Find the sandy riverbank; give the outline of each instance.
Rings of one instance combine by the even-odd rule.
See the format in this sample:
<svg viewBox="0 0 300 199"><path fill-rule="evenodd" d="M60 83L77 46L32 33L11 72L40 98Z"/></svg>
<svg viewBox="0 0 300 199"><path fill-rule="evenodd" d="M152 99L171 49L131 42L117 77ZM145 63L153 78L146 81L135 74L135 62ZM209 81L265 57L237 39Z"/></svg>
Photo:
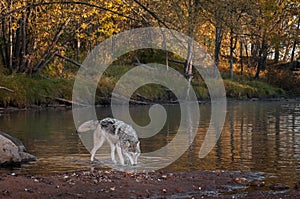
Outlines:
<svg viewBox="0 0 300 199"><path fill-rule="evenodd" d="M71 173L33 176L10 173L0 175L0 198L300 198L300 192L299 187L285 187L279 184L271 185L264 184L264 180L256 180L251 177L251 173L247 172L207 171L187 172L165 173L160 172L142 173L133 173L113 171L83 171Z"/></svg>

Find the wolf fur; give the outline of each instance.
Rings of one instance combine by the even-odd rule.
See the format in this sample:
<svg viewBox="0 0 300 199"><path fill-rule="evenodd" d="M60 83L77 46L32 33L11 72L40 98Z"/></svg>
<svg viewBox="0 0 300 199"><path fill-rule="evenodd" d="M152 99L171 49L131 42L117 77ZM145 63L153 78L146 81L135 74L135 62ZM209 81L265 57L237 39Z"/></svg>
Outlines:
<svg viewBox="0 0 300 199"><path fill-rule="evenodd" d="M141 152L140 149L140 142L137 135L135 130L129 125L122 121L116 119L110 118L106 118L101 120L91 120L83 123L79 127L77 131L80 133L90 131L94 131L93 135L94 141L94 145L91 151L91 161L94 161L94 158L97 151L103 144L105 140L110 144L111 150L111 157L112 161L116 164L115 155L115 149L119 157L120 162L123 166L125 163L124 156L128 159L132 166L137 164L137 160Z"/></svg>

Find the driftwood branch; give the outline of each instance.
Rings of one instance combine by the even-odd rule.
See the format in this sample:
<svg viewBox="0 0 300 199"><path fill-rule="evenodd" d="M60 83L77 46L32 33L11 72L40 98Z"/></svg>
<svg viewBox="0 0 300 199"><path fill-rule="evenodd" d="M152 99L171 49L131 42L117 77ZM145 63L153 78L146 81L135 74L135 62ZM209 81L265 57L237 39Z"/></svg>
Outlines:
<svg viewBox="0 0 300 199"><path fill-rule="evenodd" d="M70 100L65 99L63 98L55 97L54 99L58 101L66 103L70 105L85 106L89 106L84 104L83 104Z"/></svg>
<svg viewBox="0 0 300 199"><path fill-rule="evenodd" d="M155 70L157 69L153 67L146 64L142 64L138 58L136 56L135 58L137 62L135 63L134 64L134 65L139 66L141 66L147 69L151 70Z"/></svg>
<svg viewBox="0 0 300 199"><path fill-rule="evenodd" d="M115 93L112 94L113 99L122 104L127 103L128 101L132 104L136 104L145 105L152 104L147 102L136 100L131 99L125 96L120 95Z"/></svg>
<svg viewBox="0 0 300 199"><path fill-rule="evenodd" d="M6 87L0 86L0 90L1 89L11 92L15 92L14 91Z"/></svg>
<svg viewBox="0 0 300 199"><path fill-rule="evenodd" d="M169 63L170 62L181 64L185 64L185 62L183 61L171 59L168 59Z"/></svg>
<svg viewBox="0 0 300 199"><path fill-rule="evenodd" d="M65 103L70 105L85 106L85 107L88 106L89 106L89 105L74 101L58 97L54 97L46 95L41 95L41 96L55 100L57 100L57 101Z"/></svg>
<svg viewBox="0 0 300 199"><path fill-rule="evenodd" d="M140 98L146 101L152 101L152 100L140 94L136 94L138 98Z"/></svg>

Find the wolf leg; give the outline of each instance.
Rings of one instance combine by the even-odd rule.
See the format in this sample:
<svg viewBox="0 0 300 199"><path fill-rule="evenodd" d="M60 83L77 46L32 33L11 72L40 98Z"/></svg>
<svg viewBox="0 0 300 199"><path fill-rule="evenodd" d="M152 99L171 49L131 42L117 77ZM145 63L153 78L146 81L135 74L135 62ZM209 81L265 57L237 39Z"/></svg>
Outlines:
<svg viewBox="0 0 300 199"><path fill-rule="evenodd" d="M124 165L124 160L121 148L118 144L117 146L117 151L120 161L121 164Z"/></svg>
<svg viewBox="0 0 300 199"><path fill-rule="evenodd" d="M115 144L111 143L110 142L111 150L111 158L113 163L116 164L115 155L115 148L116 148Z"/></svg>
<svg viewBox="0 0 300 199"><path fill-rule="evenodd" d="M97 151L103 144L105 140L105 137L101 135L100 138L99 140L99 138L95 136L94 139L94 146L92 150L91 151L91 159L92 163L94 161L94 157Z"/></svg>

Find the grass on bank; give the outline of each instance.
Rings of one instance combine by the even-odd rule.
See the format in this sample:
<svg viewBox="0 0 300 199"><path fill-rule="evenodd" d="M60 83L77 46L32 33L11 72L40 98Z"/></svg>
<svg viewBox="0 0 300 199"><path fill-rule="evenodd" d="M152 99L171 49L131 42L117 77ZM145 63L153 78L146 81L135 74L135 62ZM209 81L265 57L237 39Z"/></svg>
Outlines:
<svg viewBox="0 0 300 199"><path fill-rule="evenodd" d="M269 98L276 97L285 96L285 92L284 90L280 88L274 87L264 82L257 80L248 81L250 80L238 82L226 79L228 80L224 80L224 83L227 97L237 99L241 99L262 98Z"/></svg>
<svg viewBox="0 0 300 199"><path fill-rule="evenodd" d="M57 103L56 102L55 98L62 98L71 99L72 89L71 91L73 82L69 80L57 79L48 79L37 77L29 77L23 74L6 75L0 74L0 86L5 87L13 91L13 92L4 89L0 89L0 106L5 107L10 106L22 108L27 107L31 105L45 105Z"/></svg>
<svg viewBox="0 0 300 199"><path fill-rule="evenodd" d="M23 74L5 75L0 72L0 85L14 91L13 93L4 89L0 89L0 107L5 107L10 106L23 108L33 105L44 106L62 103L55 98L60 98L68 100L72 100L72 93L74 78L64 79L66 78L52 78L30 77ZM284 96L286 92L282 89L271 85L259 80L250 80L247 78L236 78L237 80L224 79L224 85L227 93L227 97L235 99L263 98ZM97 104L106 104L110 103L109 99L116 83L120 77L133 67L129 65L120 65L116 66L112 66L105 72L105 76L100 80L95 99ZM139 101L144 100L162 102L172 101L176 100L175 96L165 87L158 85L151 84L140 87L131 98ZM192 82L192 85L196 95L199 100L209 100L209 93L205 83L199 77L195 77Z"/></svg>

